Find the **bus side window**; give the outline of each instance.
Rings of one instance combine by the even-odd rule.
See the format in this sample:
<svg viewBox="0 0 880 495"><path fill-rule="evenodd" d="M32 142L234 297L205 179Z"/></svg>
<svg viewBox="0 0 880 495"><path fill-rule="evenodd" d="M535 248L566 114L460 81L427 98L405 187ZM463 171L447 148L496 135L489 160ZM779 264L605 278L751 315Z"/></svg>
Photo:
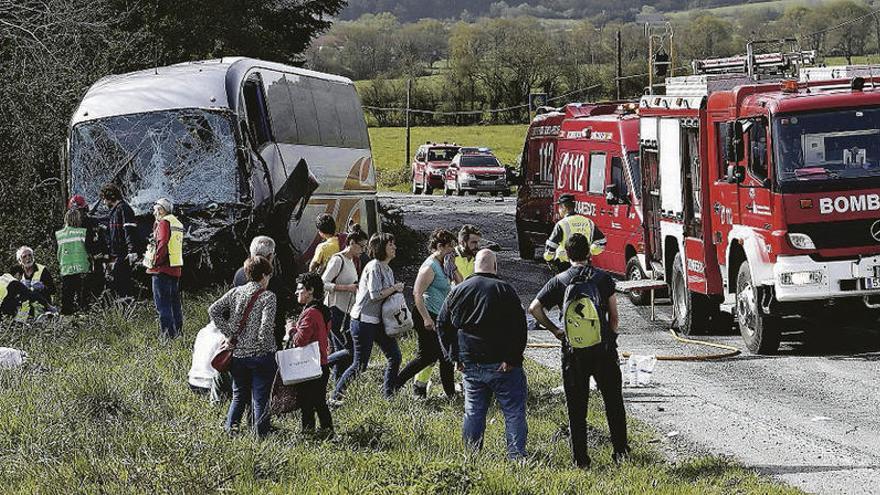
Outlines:
<svg viewBox="0 0 880 495"><path fill-rule="evenodd" d="M265 96L262 89L261 76L257 73L250 76L245 82L243 88L243 92L251 138L255 140L254 146L257 150L264 144L272 140L272 136L265 101Z"/></svg>

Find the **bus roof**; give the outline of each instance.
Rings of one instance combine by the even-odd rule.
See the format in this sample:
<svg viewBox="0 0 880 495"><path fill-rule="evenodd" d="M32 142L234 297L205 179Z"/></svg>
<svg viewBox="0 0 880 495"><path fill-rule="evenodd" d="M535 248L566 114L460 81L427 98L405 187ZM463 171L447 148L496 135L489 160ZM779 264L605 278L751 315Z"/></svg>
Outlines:
<svg viewBox="0 0 880 495"><path fill-rule="evenodd" d="M252 69L264 69L334 81L346 84L352 84L351 80L344 77L312 71L277 63L242 57L226 57L219 59L187 62L102 78L89 88L71 119L70 126L83 122L114 116L184 108L223 109L235 109L237 105L239 88L243 80Z"/></svg>

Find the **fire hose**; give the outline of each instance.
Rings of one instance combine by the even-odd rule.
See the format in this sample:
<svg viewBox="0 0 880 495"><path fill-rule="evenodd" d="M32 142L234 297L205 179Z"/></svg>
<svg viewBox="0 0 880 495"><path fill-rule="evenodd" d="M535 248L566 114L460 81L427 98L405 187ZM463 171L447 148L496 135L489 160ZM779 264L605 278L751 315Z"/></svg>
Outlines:
<svg viewBox="0 0 880 495"><path fill-rule="evenodd" d="M721 349L725 351L721 353L698 355L654 355L658 361L705 361L722 359L739 355L741 352L738 348L728 345L688 338L680 336L674 329L670 328L669 331L673 338L678 341L686 344L699 345ZM561 343L547 343L534 342L526 344L528 348L561 348ZM627 358L634 354L629 352L622 352L621 355Z"/></svg>

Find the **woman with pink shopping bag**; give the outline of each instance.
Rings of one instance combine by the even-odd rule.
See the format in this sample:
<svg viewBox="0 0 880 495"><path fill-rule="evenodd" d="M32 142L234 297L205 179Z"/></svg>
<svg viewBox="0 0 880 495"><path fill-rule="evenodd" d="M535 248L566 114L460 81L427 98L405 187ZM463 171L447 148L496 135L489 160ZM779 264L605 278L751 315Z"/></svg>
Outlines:
<svg viewBox="0 0 880 495"><path fill-rule="evenodd" d="M303 433L315 433L315 415L317 415L321 431L326 434L332 434L333 428L332 419L326 398L326 389L329 377L328 355L330 322L331 318L330 311L324 303L324 283L320 275L310 272L298 276L296 293L299 303L305 307L296 322L289 322L287 329L294 346L300 348L317 343L320 353L321 375L314 379L301 382L295 385L298 399L301 406Z"/></svg>

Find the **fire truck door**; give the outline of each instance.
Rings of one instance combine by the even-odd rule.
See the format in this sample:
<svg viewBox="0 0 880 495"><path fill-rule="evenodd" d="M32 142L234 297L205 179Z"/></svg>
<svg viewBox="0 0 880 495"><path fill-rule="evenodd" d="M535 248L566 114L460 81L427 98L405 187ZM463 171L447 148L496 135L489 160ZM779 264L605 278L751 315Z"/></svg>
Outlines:
<svg viewBox="0 0 880 495"><path fill-rule="evenodd" d="M763 119L744 120L744 141L745 161L747 165L745 177L740 186L740 207L741 223L759 230L769 230L771 222L771 207L769 157L768 150L767 127Z"/></svg>
<svg viewBox="0 0 880 495"><path fill-rule="evenodd" d="M710 159L710 163L715 163L717 168L711 176L717 178L712 185L710 193L712 236L711 242L716 246L716 252L719 264L727 265L727 250L729 234L734 224L738 224L740 220L739 202L740 186L728 178L728 166L742 164L728 159L726 145L730 128L726 122L720 121L712 124L712 135L709 140L709 156L717 159Z"/></svg>
<svg viewBox="0 0 880 495"><path fill-rule="evenodd" d="M642 202L646 251L653 261L662 261L662 240L660 226L661 201L660 188L659 154L657 148L646 148L642 147L640 160L642 175Z"/></svg>

